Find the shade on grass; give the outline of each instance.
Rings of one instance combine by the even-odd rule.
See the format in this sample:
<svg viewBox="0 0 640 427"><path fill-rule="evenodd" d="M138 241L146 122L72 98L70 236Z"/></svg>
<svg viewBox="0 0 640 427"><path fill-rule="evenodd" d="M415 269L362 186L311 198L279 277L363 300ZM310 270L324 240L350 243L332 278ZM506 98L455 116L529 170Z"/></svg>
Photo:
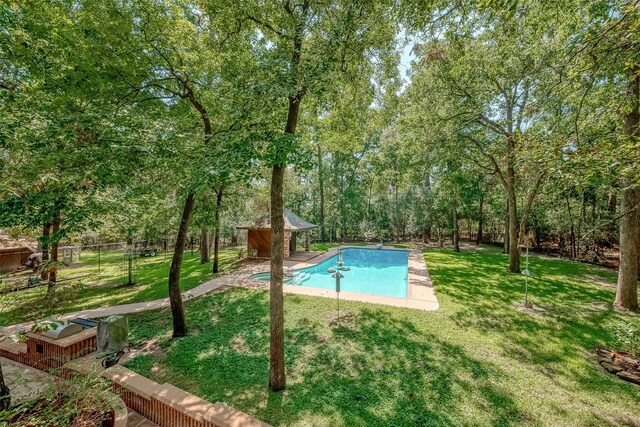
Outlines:
<svg viewBox="0 0 640 427"><path fill-rule="evenodd" d="M0 326L18 323L29 320L42 318L43 316L104 306L148 301L168 297L168 276L171 258L162 256L138 258L134 279L137 283L131 286L119 286L124 280L123 261L123 250L117 251L101 251L101 272L97 268L97 252L83 252L80 264L61 270L59 275L62 280L69 278L78 278L60 283L56 292L56 299L52 301L46 300L46 286L0 295ZM199 252L185 251L181 274L181 289L185 291L193 288L201 283L214 277L211 263L200 264ZM222 273L240 267L233 262L237 259L238 249L224 249L220 253L220 267Z"/></svg>
<svg viewBox="0 0 640 427"><path fill-rule="evenodd" d="M523 312L518 309L523 297L523 277L506 273L507 258L489 249L479 253L456 253L445 250L424 253L442 307L436 313L342 301L343 316L348 311L348 320L342 328L335 323L335 302L330 299L285 295L287 390L281 394L268 392L268 292L235 288L188 302L186 309L192 335L172 342L167 338L172 323L167 309L131 316L130 323L133 343L156 339L162 350L129 361L127 366L160 382L167 381L214 402L220 400L274 425L344 426L365 425L611 425L640 423L637 407L640 396L640 389L605 373L595 362L591 351L600 344L612 344L613 337L604 325L611 320L629 318L611 310L615 272L577 263L533 258L529 268L538 275L531 281L531 298L538 307L538 312Z"/></svg>

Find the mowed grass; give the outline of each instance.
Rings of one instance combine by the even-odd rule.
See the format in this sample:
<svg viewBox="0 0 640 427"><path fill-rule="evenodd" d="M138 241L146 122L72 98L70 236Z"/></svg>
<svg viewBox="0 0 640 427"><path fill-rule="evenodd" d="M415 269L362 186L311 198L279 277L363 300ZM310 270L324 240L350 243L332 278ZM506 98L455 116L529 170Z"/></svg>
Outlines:
<svg viewBox="0 0 640 427"><path fill-rule="evenodd" d="M187 302L186 309L191 336L170 341L171 318L168 309L130 316L131 340L134 345L156 339L160 349L127 362L128 367L159 382L170 382L212 402L221 401L276 426L356 426L521 425L570 426L639 425L640 388L606 373L595 361L593 350L600 345L614 346L613 335L606 325L612 321L638 321L637 317L613 312L615 272L584 264L533 257L529 267L536 275L530 284L530 298L536 305L536 311L521 311L524 288L523 276L506 272L507 258L489 247L477 252L455 253L449 250L428 250L425 256L442 309L429 312L342 301L341 310L345 323L337 324L335 300L285 294L287 390L282 393L268 392L269 316L268 292L235 288Z"/></svg>
<svg viewBox="0 0 640 427"><path fill-rule="evenodd" d="M46 285L0 295L0 326L18 323L72 311L111 305L148 301L168 297L168 276L171 260L171 252L165 257L162 253L154 257L141 257L136 259L133 278L136 284L123 286L126 281L127 270L122 251L102 251L100 255L100 272L98 272L98 252L83 252L79 263L59 271L60 282L57 287L54 299L46 299ZM200 265L199 252L186 250L181 272L181 290L186 291L213 277L211 262ZM220 273L235 269L240 266L233 262L237 260L238 248L220 250Z"/></svg>

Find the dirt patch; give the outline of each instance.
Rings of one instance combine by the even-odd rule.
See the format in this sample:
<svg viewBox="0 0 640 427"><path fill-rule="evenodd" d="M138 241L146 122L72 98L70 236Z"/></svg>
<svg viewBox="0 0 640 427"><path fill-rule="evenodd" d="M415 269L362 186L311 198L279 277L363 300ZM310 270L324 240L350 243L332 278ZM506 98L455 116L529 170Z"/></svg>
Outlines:
<svg viewBox="0 0 640 427"><path fill-rule="evenodd" d="M598 349L596 353L598 363L608 372L615 375L624 380L640 385L640 360L637 355L632 355L629 353L621 351L615 351L604 349Z"/></svg>
<svg viewBox="0 0 640 427"><path fill-rule="evenodd" d="M244 266L252 266L257 265L263 263L268 260L270 259L268 258L243 258L243 259L235 261L235 262L240 264Z"/></svg>
<svg viewBox="0 0 640 427"><path fill-rule="evenodd" d="M249 353L249 348L244 337L241 335L236 335L236 336L232 338L230 345L236 352L241 353Z"/></svg>
<svg viewBox="0 0 640 427"><path fill-rule="evenodd" d="M125 353L120 360L119 364L123 364L128 361L139 355L143 354L147 354L152 356L156 360L160 360L166 357L166 352L162 348L160 344L161 340L160 336L146 341L141 344L131 348L129 352Z"/></svg>
<svg viewBox="0 0 640 427"><path fill-rule="evenodd" d="M346 310L341 310L340 312L336 311L332 312L327 318L328 324L333 328L338 328L345 329L349 331L353 332L357 330L357 316L351 312Z"/></svg>
<svg viewBox="0 0 640 427"><path fill-rule="evenodd" d="M514 306L514 309L519 312L528 314L539 315L545 314L550 312L553 310L552 307L547 306L543 306L532 304L528 306L522 304Z"/></svg>
<svg viewBox="0 0 640 427"><path fill-rule="evenodd" d="M574 277L578 280L599 285L600 286L610 289L616 289L616 284L609 281L601 277L594 275L581 275L581 276Z"/></svg>

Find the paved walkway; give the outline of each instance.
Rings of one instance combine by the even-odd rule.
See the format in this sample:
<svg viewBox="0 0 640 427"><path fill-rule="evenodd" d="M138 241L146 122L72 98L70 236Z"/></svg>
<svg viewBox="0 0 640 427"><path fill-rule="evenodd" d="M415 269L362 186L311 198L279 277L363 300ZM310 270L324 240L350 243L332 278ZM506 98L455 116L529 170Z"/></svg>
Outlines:
<svg viewBox="0 0 640 427"><path fill-rule="evenodd" d="M71 312L55 317L60 320L67 320L79 317L90 318L105 317L116 314L125 314L136 313L168 307L170 306L169 297L166 298L143 302L108 306ZM187 301L193 298L198 297L224 286L230 286L237 285L238 281L248 277L258 271L263 271L261 263L254 266L250 266L237 271L222 275L203 283L188 291L182 293L183 301ZM33 322L27 322L4 327L3 332L8 335L15 333L21 330L26 330L30 329Z"/></svg>
<svg viewBox="0 0 640 427"><path fill-rule="evenodd" d="M410 253L409 266L409 293L408 298L394 298L344 292L339 296L343 299L426 310L437 310L439 306L422 253L413 249ZM263 289L268 289L269 285L267 281L259 282L250 278L253 274L269 271L270 265L268 261L244 267L239 270L222 275L201 284L188 291L182 293L183 302L201 296L224 286L228 286ZM170 307L169 297L161 299L144 302L109 306L72 312L56 317L61 320L67 320L79 317L88 318L105 317L116 314L128 314ZM288 260L284 262L285 270L293 268L299 269L320 263L336 254L338 248L331 248L328 252L320 254L304 261ZM314 296L331 297L335 298L335 291L323 289L288 285L284 285L285 292ZM8 335L31 328L32 321L5 327L2 332ZM384 249L396 250L395 248L385 247Z"/></svg>

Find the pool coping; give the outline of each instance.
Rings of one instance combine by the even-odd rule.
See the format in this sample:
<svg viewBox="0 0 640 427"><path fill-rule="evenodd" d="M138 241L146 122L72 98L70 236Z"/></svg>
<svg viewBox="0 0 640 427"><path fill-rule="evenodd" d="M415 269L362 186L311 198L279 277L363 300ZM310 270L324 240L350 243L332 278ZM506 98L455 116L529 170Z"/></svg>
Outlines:
<svg viewBox="0 0 640 427"><path fill-rule="evenodd" d="M439 305L423 254L419 249L401 248L375 245L361 246L351 246L347 245L328 249L326 253L318 256L308 261L294 262L285 262L285 271L296 270L317 265L336 255L339 250L352 248L374 250L378 249L408 252L408 266L407 297L403 298L376 295L345 291L340 291L340 299L345 300L378 304L429 311L434 311L438 309ZM292 294L333 298L337 297L336 290L283 284L283 291ZM254 283L258 281L251 279Z"/></svg>

